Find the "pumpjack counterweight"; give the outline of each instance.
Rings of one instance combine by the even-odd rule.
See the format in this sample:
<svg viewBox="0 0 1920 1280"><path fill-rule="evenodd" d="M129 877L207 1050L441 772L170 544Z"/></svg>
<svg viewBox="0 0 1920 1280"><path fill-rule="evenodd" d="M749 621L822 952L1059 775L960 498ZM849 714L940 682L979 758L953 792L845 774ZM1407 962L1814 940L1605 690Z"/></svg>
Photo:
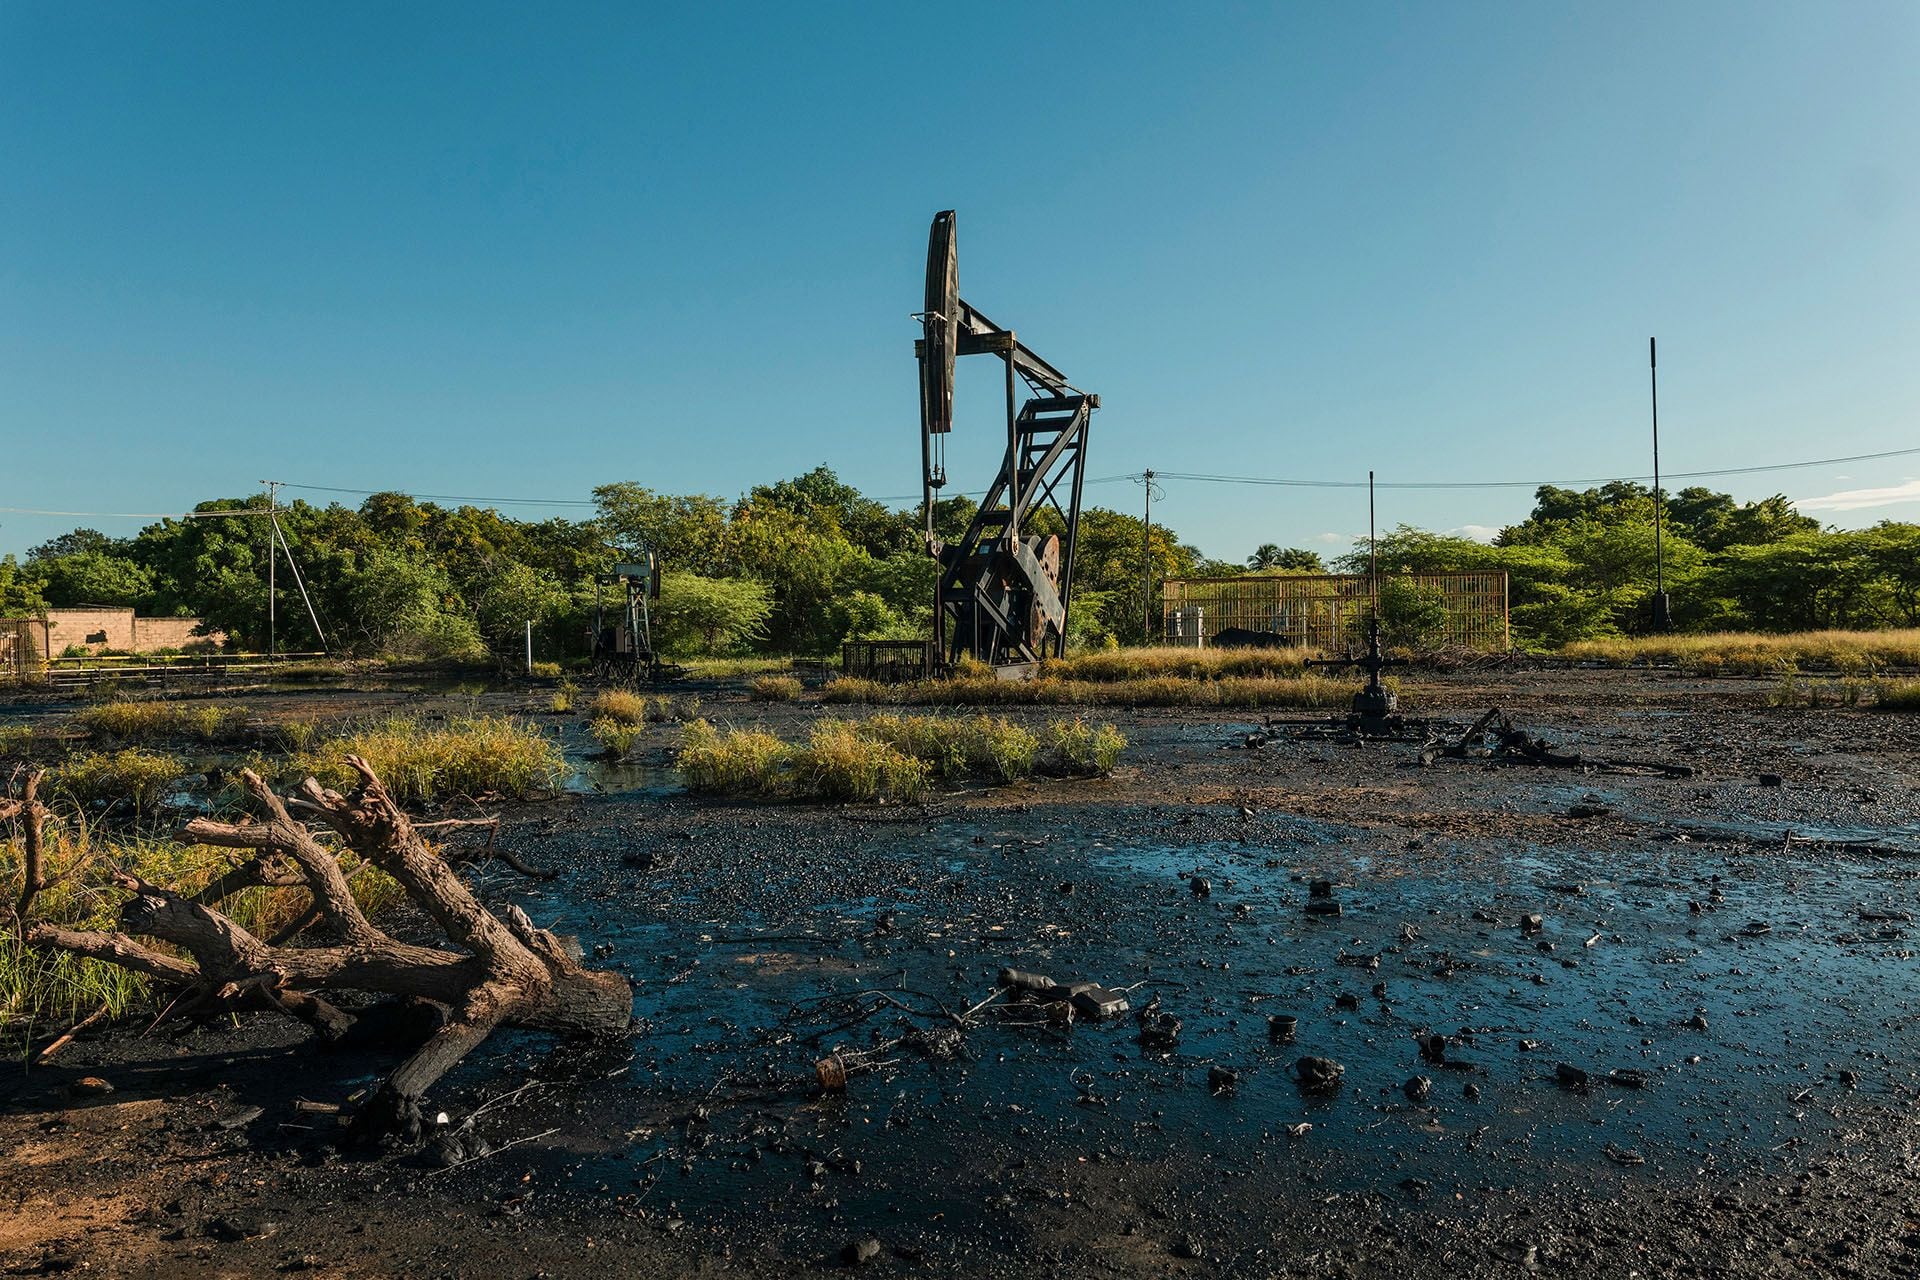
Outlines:
<svg viewBox="0 0 1920 1280"><path fill-rule="evenodd" d="M1089 424L1100 398L1071 386L1065 376L959 296L954 211L936 214L929 237L922 339L915 343L920 375L925 543L942 567L935 597L935 654L946 671L966 657L988 663L1006 675L1026 674L1042 657L1064 655ZM946 544L935 531L934 503L946 480L944 440L954 427L954 371L959 355L998 355L1006 366L1007 451L999 471L961 540ZM1029 518L1046 508L1058 515L1061 532L1026 533ZM1030 396L1019 404L1015 387L1024 382Z"/></svg>

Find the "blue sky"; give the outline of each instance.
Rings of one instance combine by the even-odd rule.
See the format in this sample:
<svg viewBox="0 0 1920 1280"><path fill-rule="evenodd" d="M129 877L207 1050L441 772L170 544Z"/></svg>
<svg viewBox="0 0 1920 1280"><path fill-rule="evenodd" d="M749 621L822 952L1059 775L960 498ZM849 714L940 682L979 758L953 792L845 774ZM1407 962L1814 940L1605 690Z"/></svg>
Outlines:
<svg viewBox="0 0 1920 1280"><path fill-rule="evenodd" d="M934 6L0 4L0 507L162 513L274 479L358 489L579 500L610 479L725 495L823 463L877 496L918 492L913 323L930 214L958 209L962 293L1101 398L1089 475L1142 470L1382 481L1571 480L1646 472L1646 338L1660 335L1664 467L1679 471L1920 448L1920 5L1894 4L1030 5L1015 22ZM1365 528L1364 492L1174 483L1155 511L1211 554L1238 559L1262 541L1324 548ZM1784 491L1836 524L1920 517L1920 456L1716 481L1744 499ZM1384 491L1381 522L1489 528L1525 515L1527 490ZM961 487L981 487L997 462L997 373L965 361L950 469ZM140 521L0 513L0 550L19 551L78 523L129 533ZM1140 487L1122 480L1089 489L1089 500L1135 509Z"/></svg>

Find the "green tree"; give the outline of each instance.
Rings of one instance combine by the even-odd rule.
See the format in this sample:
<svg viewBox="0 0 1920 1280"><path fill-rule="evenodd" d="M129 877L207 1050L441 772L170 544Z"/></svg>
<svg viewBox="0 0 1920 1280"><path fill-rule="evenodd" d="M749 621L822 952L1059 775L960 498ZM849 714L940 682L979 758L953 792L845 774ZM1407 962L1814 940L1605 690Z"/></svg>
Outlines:
<svg viewBox="0 0 1920 1280"><path fill-rule="evenodd" d="M736 652L765 635L765 626L773 608L771 592L763 582L739 578L710 578L695 574L670 572L664 575L655 617L656 644L664 653L709 655Z"/></svg>
<svg viewBox="0 0 1920 1280"><path fill-rule="evenodd" d="M1321 557L1313 550L1297 548L1283 548L1274 543L1261 544L1247 560L1247 567L1257 573L1276 572L1325 573L1325 567Z"/></svg>

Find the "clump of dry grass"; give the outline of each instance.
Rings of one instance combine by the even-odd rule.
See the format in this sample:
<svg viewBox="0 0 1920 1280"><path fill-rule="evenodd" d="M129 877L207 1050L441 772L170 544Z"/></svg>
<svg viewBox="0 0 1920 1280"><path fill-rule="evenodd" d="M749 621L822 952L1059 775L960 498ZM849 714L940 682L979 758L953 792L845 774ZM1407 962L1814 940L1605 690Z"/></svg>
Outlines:
<svg viewBox="0 0 1920 1280"><path fill-rule="evenodd" d="M1319 656L1318 652L1297 648L1235 648L1207 649L1173 646L1158 646L1089 652L1041 662L1041 677L1108 683L1167 677L1196 680L1248 677L1298 676L1305 672L1308 659Z"/></svg>
<svg viewBox="0 0 1920 1280"><path fill-rule="evenodd" d="M74 717L74 723L92 734L105 735L128 743L183 739L207 742L235 739L243 734L249 717L245 707L231 705L122 700L105 702L86 708Z"/></svg>
<svg viewBox="0 0 1920 1280"><path fill-rule="evenodd" d="M614 688L600 691L588 702L587 713L590 718L597 720L609 720L636 725L644 724L647 719L648 697L626 689Z"/></svg>
<svg viewBox="0 0 1920 1280"><path fill-rule="evenodd" d="M1308 709L1345 707L1359 687L1357 683L1315 675L1291 676L1233 676L1211 679L1162 676L1109 681L1094 681L1041 677L1030 680L956 679L893 684L843 677L827 685L824 701L843 704L986 706L1029 705L1247 707Z"/></svg>
<svg viewBox="0 0 1920 1280"><path fill-rule="evenodd" d="M1623 666L1644 663L1671 664L1703 674L1762 675L1775 673L1783 663L1802 669L1865 673L1887 666L1920 666L1920 628L1877 631L1831 630L1776 634L1739 632L1598 639L1573 642L1559 652L1565 658Z"/></svg>
<svg viewBox="0 0 1920 1280"><path fill-rule="evenodd" d="M749 696L752 700L771 702L789 702L798 698L803 689L802 682L795 676L765 675L754 678L749 687Z"/></svg>
<svg viewBox="0 0 1920 1280"><path fill-rule="evenodd" d="M289 758L285 771L301 777L312 776L329 786L345 790L356 778L343 761L348 753L366 758L393 796L403 804L423 804L450 797L494 794L517 798L557 788L571 771L558 746L538 730L518 720L496 716L461 717L429 726L411 717L397 716L345 731Z"/></svg>

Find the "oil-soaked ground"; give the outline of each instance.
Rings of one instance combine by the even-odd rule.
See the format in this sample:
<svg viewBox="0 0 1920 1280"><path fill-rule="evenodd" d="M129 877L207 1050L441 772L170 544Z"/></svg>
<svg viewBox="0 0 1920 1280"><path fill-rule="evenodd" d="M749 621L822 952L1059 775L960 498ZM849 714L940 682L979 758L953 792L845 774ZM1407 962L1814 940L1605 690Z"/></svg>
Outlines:
<svg viewBox="0 0 1920 1280"><path fill-rule="evenodd" d="M902 1275L1914 1274L1920 1267L1914 1148L1920 1096L1920 972L1910 914L1920 909L1920 724L1853 711L1767 711L1762 686L1609 673L1537 673L1432 685L1427 707L1459 721L1496 701L1564 748L1687 762L1698 775L1682 780L1414 761L1414 746L1289 741L1233 750L1255 724L1197 712L1111 713L1135 742L1115 779L947 793L925 809L776 807L698 801L677 793L664 763L675 731L657 728L638 765L590 775L595 792L513 811L503 842L560 874L544 883L488 868L481 882L635 980L637 1032L617 1053L568 1054L535 1037L498 1037L438 1093L455 1125L490 1098L457 1156L494 1152L449 1170L429 1159L338 1154L296 1098L341 1102L391 1064L390 1054L318 1052L274 1021L90 1040L4 1087L0 1263L140 1274L767 1274L852 1265ZM1125 989L1133 1007L1179 1019L1177 1040L1144 1043L1136 1015L1062 1025L1037 1008L988 1004L1001 966ZM801 733L817 706L761 707L713 691L705 713ZM833 1050L862 1055L843 1093L820 1089L813 1064ZM1310 1093L1295 1076L1304 1056L1343 1064L1339 1087ZM65 1085L86 1073L111 1079L113 1095L69 1102ZM1293 1040L1270 1035L1273 1015L1298 1019Z"/></svg>

